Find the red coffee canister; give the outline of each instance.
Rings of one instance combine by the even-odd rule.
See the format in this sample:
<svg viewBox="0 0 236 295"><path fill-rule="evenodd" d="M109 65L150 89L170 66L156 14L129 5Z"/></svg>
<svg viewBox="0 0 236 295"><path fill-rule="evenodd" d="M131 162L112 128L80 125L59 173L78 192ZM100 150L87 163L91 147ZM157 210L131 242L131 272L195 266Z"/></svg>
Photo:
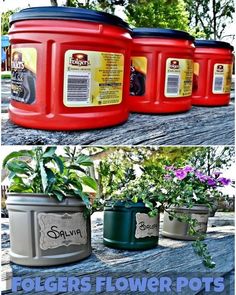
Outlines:
<svg viewBox="0 0 236 295"><path fill-rule="evenodd" d="M11 101L9 109L10 118L14 123L31 128L63 130L98 128L114 125L125 121L128 117L128 109L125 96L129 89L130 47L131 39L129 25L118 17L105 13L85 9L62 7L35 7L22 10L11 17L9 34L12 47L12 72Z"/></svg>
<svg viewBox="0 0 236 295"><path fill-rule="evenodd" d="M194 38L186 32L175 30L155 28L135 28L132 33L131 66L130 89L130 93L128 101L130 111L134 112L151 113L174 113L188 111L191 107L192 84L193 74L193 65L194 43Z"/></svg>
<svg viewBox="0 0 236 295"><path fill-rule="evenodd" d="M195 47L196 45L194 56L194 72L193 95L193 105L210 106L221 106L228 105L230 101L230 95L231 83L233 64L233 47L228 43L220 41L210 40L195 40Z"/></svg>

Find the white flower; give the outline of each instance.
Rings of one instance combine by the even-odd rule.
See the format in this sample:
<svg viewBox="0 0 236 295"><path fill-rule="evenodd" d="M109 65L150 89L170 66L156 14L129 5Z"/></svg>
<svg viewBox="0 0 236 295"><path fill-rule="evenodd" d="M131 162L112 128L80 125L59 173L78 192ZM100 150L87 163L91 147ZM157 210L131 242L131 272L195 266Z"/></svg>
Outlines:
<svg viewBox="0 0 236 295"><path fill-rule="evenodd" d="M155 207L158 208L162 205L160 202L157 202Z"/></svg>
<svg viewBox="0 0 236 295"><path fill-rule="evenodd" d="M176 199L177 201L181 200L181 196L178 196Z"/></svg>
<svg viewBox="0 0 236 295"><path fill-rule="evenodd" d="M155 187L151 187L149 190L151 193L155 191Z"/></svg>
<svg viewBox="0 0 236 295"><path fill-rule="evenodd" d="M161 187L161 191L163 194L167 194L168 192L166 189L162 188Z"/></svg>
<svg viewBox="0 0 236 295"><path fill-rule="evenodd" d="M195 193L194 191L193 194L193 199L197 201L199 200L199 199Z"/></svg>

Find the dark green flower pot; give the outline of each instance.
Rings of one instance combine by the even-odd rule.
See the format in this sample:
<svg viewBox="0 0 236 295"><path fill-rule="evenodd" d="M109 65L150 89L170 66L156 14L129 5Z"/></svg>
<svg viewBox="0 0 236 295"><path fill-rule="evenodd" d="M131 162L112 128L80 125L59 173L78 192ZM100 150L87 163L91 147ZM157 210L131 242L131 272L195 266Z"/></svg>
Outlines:
<svg viewBox="0 0 236 295"><path fill-rule="evenodd" d="M107 204L104 209L104 221L103 240L105 245L113 248L131 250L143 250L152 248L156 246L158 242L159 228L159 216L153 217L148 216L149 209L145 207L144 203L141 202L137 203L117 202L115 205Z"/></svg>

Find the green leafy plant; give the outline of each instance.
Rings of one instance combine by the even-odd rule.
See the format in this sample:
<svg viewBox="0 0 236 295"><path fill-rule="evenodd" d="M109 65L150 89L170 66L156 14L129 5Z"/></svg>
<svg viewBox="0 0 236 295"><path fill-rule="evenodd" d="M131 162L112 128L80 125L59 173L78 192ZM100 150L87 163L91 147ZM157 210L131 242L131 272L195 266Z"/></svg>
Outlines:
<svg viewBox="0 0 236 295"><path fill-rule="evenodd" d="M143 202L148 209L149 207L149 216L153 216L157 215L163 205L167 201L167 197L162 189L159 175L164 172L163 166L156 165L154 170L152 166L152 174L150 166L144 164L147 159L147 155L151 155L154 151L150 149L144 150L133 149L131 150L119 150L112 154L100 162L98 171L100 179L100 207L103 208L104 204L107 202L114 204L118 201L126 202L125 203L127 207L132 203Z"/></svg>
<svg viewBox="0 0 236 295"><path fill-rule="evenodd" d="M222 197L223 193L217 188L227 186L233 182L229 179L221 176L221 172L216 170L210 175L208 175L191 166L186 166L182 168L171 166L165 166L166 173L162 176L165 181L162 182L164 188L169 197L168 198L168 203L179 207L183 206L190 208L198 204L206 205L210 208L216 199ZM193 247L195 251L202 259L205 266L209 268L214 268L215 264L207 248L207 244L203 242L206 235L197 230L199 224L197 220L188 215L183 213L179 214L168 210L169 218L171 219L175 218L179 221L188 224L188 234L195 237L197 241L193 242Z"/></svg>
<svg viewBox="0 0 236 295"><path fill-rule="evenodd" d="M196 204L202 204L207 205L209 208L217 198L218 199L224 195L218 188L226 186L232 184L232 181L230 179L220 176L223 174L216 169L211 175L207 175L200 170L188 165L186 167L180 168L172 166L165 166L166 173L162 176L163 180L162 184L169 196L169 203L175 205L180 206L184 205L190 208Z"/></svg>
<svg viewBox="0 0 236 295"><path fill-rule="evenodd" d="M97 190L97 183L89 174L87 170L88 167L94 165L90 158L82 153L78 152L76 148L65 147L63 156L56 153L57 148L52 146L47 148L39 147L34 148L31 150L22 150L10 153L3 161L3 167L9 171L9 175L8 176L10 181L9 192L28 193L41 193L46 194L50 197L55 197L60 203L65 198L69 196L80 198L86 205L87 209L91 210L91 206L89 198L89 194L85 192L84 187L86 186L95 191Z"/></svg>
<svg viewBox="0 0 236 295"><path fill-rule="evenodd" d="M188 234L197 238L193 243L193 247L195 251L202 259L204 265L209 268L214 268L215 265L204 241L205 235L198 230L198 221L183 213L180 214L173 211L167 210L173 205L179 207L183 206L190 208L198 204L202 204L211 207L215 200L223 196L223 193L218 189L233 183L230 179L223 177L214 163L214 170L209 173L200 171L199 166L195 168L186 164L194 157L195 150L190 148L186 150L182 149L161 148L151 152L148 156L144 156L135 161L128 153L117 151L100 162L99 168L100 182L100 202L102 207L108 201L114 204L118 201L125 202L127 207L132 203L143 202L146 207L150 209L149 215L154 216L162 210L167 211L171 219L175 218L179 221L188 224ZM177 167L172 166L165 166L173 163L177 163Z"/></svg>

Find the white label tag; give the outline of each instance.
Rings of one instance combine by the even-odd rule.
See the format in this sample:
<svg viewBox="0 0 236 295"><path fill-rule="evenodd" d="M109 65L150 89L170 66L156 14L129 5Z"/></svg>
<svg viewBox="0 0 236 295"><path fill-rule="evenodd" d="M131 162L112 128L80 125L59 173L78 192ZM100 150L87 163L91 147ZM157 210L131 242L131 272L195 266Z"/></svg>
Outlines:
<svg viewBox="0 0 236 295"><path fill-rule="evenodd" d="M142 213L137 213L136 216L136 225L135 238L140 239L138 238L142 238L154 236L158 236L159 234L159 221L158 216L153 217L149 217L148 214Z"/></svg>
<svg viewBox="0 0 236 295"><path fill-rule="evenodd" d="M38 213L38 220L40 228L40 249L44 250L56 248L62 246L68 246L72 244L82 245L87 243L87 239L86 220L84 217L82 212L78 212L80 213L68 214L66 213L62 215L58 214L46 213Z"/></svg>

